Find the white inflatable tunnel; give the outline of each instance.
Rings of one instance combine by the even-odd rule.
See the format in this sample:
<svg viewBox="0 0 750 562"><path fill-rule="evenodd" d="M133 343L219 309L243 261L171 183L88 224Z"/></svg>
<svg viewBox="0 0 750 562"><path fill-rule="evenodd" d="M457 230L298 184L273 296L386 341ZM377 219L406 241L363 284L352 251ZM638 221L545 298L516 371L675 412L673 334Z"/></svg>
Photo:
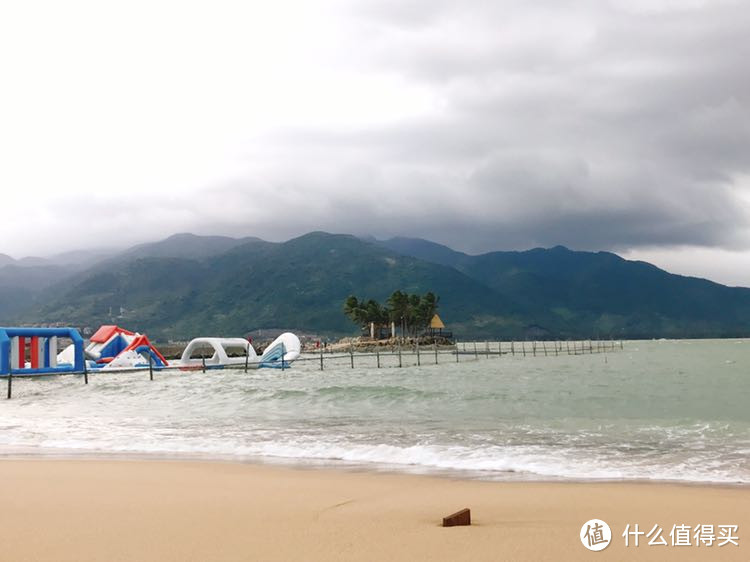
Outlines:
<svg viewBox="0 0 750 562"><path fill-rule="evenodd" d="M203 365L204 361L207 368L243 367L247 362L248 368L258 368L263 367L276 368L287 367L301 355L301 344L299 338L294 334L287 332L275 339L266 349L260 358L248 340L240 338L201 337L191 340L183 352L178 367L195 368ZM204 352L210 350L210 357ZM198 351L203 352L203 357Z"/></svg>

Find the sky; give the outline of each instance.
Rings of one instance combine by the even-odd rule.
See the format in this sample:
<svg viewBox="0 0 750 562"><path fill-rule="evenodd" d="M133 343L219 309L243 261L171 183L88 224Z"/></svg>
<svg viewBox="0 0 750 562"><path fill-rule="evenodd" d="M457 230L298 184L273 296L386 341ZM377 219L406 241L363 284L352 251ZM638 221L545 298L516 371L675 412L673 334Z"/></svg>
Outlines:
<svg viewBox="0 0 750 562"><path fill-rule="evenodd" d="M424 237L470 253L562 245L581 250L610 250L632 259L644 259L674 272L705 277L728 284L750 286L750 40L750 3L730 0L462 0L166 1L29 1L0 3L0 179L3 239L0 251L17 257L93 247L125 246L183 232L285 239L314 230L370 235Z"/></svg>

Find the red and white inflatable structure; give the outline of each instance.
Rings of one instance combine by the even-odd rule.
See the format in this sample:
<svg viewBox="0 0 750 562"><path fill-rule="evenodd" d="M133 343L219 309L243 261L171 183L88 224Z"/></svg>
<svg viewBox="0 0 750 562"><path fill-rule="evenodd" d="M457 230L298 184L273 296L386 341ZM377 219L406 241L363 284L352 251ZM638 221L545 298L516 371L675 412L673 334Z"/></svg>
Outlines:
<svg viewBox="0 0 750 562"><path fill-rule="evenodd" d="M168 367L168 362L164 357L149 340L146 335L124 329L115 325L103 325L91 336L89 345L85 349L86 358L93 361L92 367L105 369L116 368L133 368L146 367L150 364L156 367Z"/></svg>

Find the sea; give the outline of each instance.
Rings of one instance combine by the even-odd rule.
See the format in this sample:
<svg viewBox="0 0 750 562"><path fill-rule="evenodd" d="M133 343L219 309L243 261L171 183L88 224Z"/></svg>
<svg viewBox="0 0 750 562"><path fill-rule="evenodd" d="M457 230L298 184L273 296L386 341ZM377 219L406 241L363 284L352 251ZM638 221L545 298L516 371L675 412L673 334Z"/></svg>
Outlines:
<svg viewBox="0 0 750 562"><path fill-rule="evenodd" d="M87 386L80 375L13 380L13 399L4 400L5 380L0 380L0 457L115 457L205 459L434 474L493 480L650 480L734 484L750 484L750 340L654 341L627 341L606 353L580 354L530 352L483 357L484 342L479 344L479 356L443 354L421 353L419 367L415 355L404 355L399 369L397 355L382 355L379 369L374 355L359 355L334 358L326 355L323 372L317 354L286 369L232 370L201 372L156 372L151 382L147 372L91 375Z"/></svg>

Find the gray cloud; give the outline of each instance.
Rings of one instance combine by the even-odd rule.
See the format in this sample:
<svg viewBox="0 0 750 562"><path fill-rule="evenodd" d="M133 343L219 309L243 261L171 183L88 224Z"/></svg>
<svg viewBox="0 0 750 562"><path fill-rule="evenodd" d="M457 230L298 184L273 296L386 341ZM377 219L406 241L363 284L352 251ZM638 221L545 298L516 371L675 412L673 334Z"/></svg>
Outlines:
<svg viewBox="0 0 750 562"><path fill-rule="evenodd" d="M420 1L364 4L357 16L368 44L358 51L363 63L428 89L439 102L438 108L418 118L357 130L295 130L279 133L274 142L284 147L300 174L287 174L283 184L300 186L300 197L326 198L325 212L300 213L296 220L326 228L388 234L415 234L447 241L472 250L565 244L581 248L626 248L691 245L748 249L750 145L750 75L742 70L750 54L750 8L741 2L638 3L585 1L566 3L486 2L438 3Z"/></svg>
<svg viewBox="0 0 750 562"><path fill-rule="evenodd" d="M742 1L610 0L537 1L364 0L347 4L337 25L344 29L330 64L371 77L384 77L418 94L426 106L403 116L364 126L361 122L266 128L264 134L248 133L241 162L229 179L183 195L174 192L150 194L148 212L123 196L73 198L61 204L60 228L66 228L66 218L86 208L85 232L75 242L109 243L115 229L137 242L180 231L260 236L277 240L318 229L362 234L424 236L471 252L563 244L582 249L627 249L694 246L750 250L750 74L744 71L750 56L750 8ZM282 93L293 102L305 102L306 90Z"/></svg>

